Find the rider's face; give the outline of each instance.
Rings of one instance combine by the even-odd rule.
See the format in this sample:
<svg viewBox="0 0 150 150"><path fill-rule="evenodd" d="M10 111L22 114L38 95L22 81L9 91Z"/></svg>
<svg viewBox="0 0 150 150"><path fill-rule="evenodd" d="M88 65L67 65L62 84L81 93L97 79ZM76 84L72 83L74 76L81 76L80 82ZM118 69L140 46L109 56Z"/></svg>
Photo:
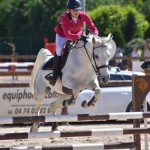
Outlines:
<svg viewBox="0 0 150 150"><path fill-rule="evenodd" d="M79 10L70 9L70 12L73 17L77 18L79 14Z"/></svg>

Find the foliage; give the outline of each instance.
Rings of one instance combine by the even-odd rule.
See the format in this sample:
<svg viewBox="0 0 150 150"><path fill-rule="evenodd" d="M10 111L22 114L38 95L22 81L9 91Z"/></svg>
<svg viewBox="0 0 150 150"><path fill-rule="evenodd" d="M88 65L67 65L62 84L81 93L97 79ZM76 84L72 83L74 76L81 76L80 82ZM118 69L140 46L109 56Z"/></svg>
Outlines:
<svg viewBox="0 0 150 150"><path fill-rule="evenodd" d="M150 38L150 25L149 23L149 27L146 31L144 37L144 39Z"/></svg>
<svg viewBox="0 0 150 150"><path fill-rule="evenodd" d="M134 5L134 7L137 7L135 8L140 9L144 7L142 6L146 3L144 2L145 0L90 0L86 0L86 6L87 10L92 10L96 8L100 5L106 6L104 5L108 6L109 5L118 5L123 6L130 5ZM147 1L148 1L150 0L146 0Z"/></svg>
<svg viewBox="0 0 150 150"><path fill-rule="evenodd" d="M142 11L146 17L146 18L149 22L150 24L150 1L149 0L145 0L144 4L142 8Z"/></svg>
<svg viewBox="0 0 150 150"><path fill-rule="evenodd" d="M11 49L4 43L7 41L15 43L17 52L19 54L37 54L40 48L44 46L43 42L43 38L46 37L48 38L50 42L54 42L55 38L54 27L58 22L59 17L62 12L66 11L66 4L67 0L65 2L61 0L15 0L0 0L0 46L0 54L11 54ZM110 32L112 32L117 45L121 47L125 47L126 43L135 38L146 38L150 37L150 0L90 0L86 0L86 9L91 16L96 25L99 29L101 36L105 36ZM149 29L148 26L148 21L149 23Z"/></svg>
<svg viewBox="0 0 150 150"><path fill-rule="evenodd" d="M124 43L126 43L133 39L134 38L138 38L136 37L143 38L144 36L144 34L148 27L149 26L148 23L142 14L137 11L136 9L131 6L124 6L126 7L114 5L110 5L108 6L100 6L93 10L89 12L90 15L92 19L95 23L99 30L101 35L103 36L106 35L111 32L116 35L117 35L116 37L114 36L117 46L122 47L124 46ZM119 36L120 33L120 38ZM119 37L119 41L118 39Z"/></svg>
<svg viewBox="0 0 150 150"><path fill-rule="evenodd" d="M60 0L55 1L55 0L48 1L46 0L32 0L28 1L24 0L10 0L8 1L4 0L0 0L0 31L0 45L2 45L5 40L12 42L16 44L17 53L20 54L29 53L27 54L37 53L41 47L43 47L43 37L47 37L51 40L49 41L53 41L55 40L54 27L58 21L58 17L62 11L66 10L66 3L62 3L62 1ZM4 53L3 52L1 48L0 53ZM30 48L30 52L28 51ZM23 38L24 42L22 40ZM60 10L58 11L55 10Z"/></svg>

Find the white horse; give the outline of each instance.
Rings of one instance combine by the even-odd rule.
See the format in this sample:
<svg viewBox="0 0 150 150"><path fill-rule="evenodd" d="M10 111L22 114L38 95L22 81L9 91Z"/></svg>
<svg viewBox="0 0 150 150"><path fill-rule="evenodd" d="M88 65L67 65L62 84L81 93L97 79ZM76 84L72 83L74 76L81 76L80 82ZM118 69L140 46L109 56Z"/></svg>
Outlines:
<svg viewBox="0 0 150 150"><path fill-rule="evenodd" d="M41 69L45 62L53 57L49 50L43 48L39 51L32 73L32 79L31 83L32 91L34 92L35 98L36 103L35 104L37 111L36 115L39 116L40 114L40 109L42 105L42 101L46 93L51 89L56 92L58 96L58 100L51 103L50 110L53 115L57 109L62 109L63 107L67 107L75 104L76 99L81 90L87 88L95 91L95 95L93 97L89 102L83 100L82 106L83 108L93 107L99 98L101 93L101 89L98 82L97 75L99 76L100 82L104 83L108 82L110 77L108 71L109 66L108 65L109 61L113 54L116 48L113 40L111 35L107 36L109 37L101 38L90 33L87 37L87 42L78 41L71 50L69 54L66 62L64 66L61 70L62 73L62 77L57 79L55 86L51 86L45 78L46 75L50 73L50 70L43 70ZM40 123L33 123L33 126L31 127L31 131L37 131Z"/></svg>

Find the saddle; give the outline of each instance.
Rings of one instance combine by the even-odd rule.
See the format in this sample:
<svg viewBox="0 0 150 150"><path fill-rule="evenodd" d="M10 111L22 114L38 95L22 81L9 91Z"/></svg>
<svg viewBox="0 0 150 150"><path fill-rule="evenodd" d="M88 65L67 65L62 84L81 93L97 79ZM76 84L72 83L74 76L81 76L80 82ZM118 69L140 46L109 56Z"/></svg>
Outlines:
<svg viewBox="0 0 150 150"><path fill-rule="evenodd" d="M61 60L61 69L65 66L68 56L72 48L74 48L77 42L69 40L65 43L65 45L62 51ZM53 70L53 57L51 58L45 62L41 69L44 70Z"/></svg>

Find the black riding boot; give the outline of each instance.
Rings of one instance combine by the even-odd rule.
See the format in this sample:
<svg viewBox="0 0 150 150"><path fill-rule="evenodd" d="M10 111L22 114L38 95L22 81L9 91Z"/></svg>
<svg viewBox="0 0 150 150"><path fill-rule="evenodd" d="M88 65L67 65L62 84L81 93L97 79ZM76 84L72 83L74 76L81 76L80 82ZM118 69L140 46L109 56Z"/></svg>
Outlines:
<svg viewBox="0 0 150 150"><path fill-rule="evenodd" d="M45 79L49 81L50 84L54 86L58 77L60 69L61 63L61 56L59 56L55 53L53 61L53 74L51 74L51 73L45 76Z"/></svg>

